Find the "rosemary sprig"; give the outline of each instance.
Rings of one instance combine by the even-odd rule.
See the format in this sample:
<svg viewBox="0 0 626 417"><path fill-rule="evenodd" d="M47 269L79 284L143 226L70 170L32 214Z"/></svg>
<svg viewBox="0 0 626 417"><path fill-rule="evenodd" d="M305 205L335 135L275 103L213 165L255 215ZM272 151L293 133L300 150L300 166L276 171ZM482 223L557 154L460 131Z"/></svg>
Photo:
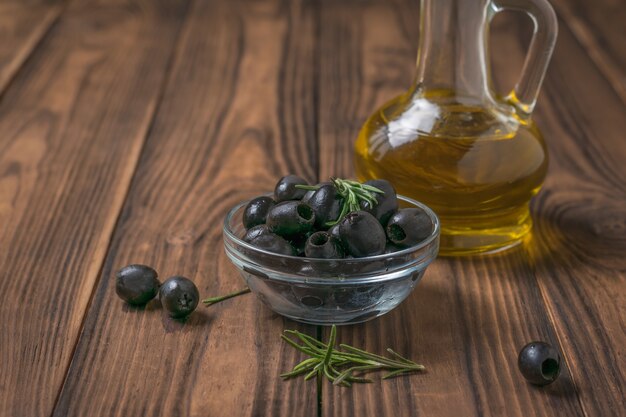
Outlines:
<svg viewBox="0 0 626 417"><path fill-rule="evenodd" d="M371 207L375 206L378 202L376 198L376 194L384 194L384 192L378 188L370 185L361 183L357 181L331 177L330 180L336 189L338 194L343 198L343 202L342 209L338 218L333 221L327 222L326 226L333 226L346 216L349 212L356 211L361 209L360 203L363 201L368 203ZM296 188L307 190L316 190L320 188L319 186L303 185L295 185Z"/></svg>
<svg viewBox="0 0 626 417"><path fill-rule="evenodd" d="M201 301L207 306L209 306L234 297L245 294L250 293L251 291L247 286L246 288L232 293L220 296L213 297L207 298Z"/></svg>
<svg viewBox="0 0 626 417"><path fill-rule="evenodd" d="M389 358L378 355L344 344L339 344L339 350L335 348L337 330L334 324L331 329L329 340L327 344L295 330L286 330L281 337L286 343L310 357L297 364L291 371L281 374L282 379L286 379L304 375L305 381L315 376L319 379L325 377L336 385L349 386L353 383L368 383L372 380L354 375L357 373L364 373L381 370L391 371L382 378L385 379L411 372L424 371L425 367L403 357L391 349L386 349L394 358Z"/></svg>

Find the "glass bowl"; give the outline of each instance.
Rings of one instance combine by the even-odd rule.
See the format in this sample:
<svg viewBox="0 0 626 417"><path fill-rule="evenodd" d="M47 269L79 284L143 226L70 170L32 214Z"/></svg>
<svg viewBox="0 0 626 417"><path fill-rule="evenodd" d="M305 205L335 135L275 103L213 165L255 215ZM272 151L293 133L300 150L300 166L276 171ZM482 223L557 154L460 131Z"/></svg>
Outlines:
<svg viewBox="0 0 626 417"><path fill-rule="evenodd" d="M254 247L241 239L246 231L242 223L242 215L248 201L240 203L229 212L224 223L223 235L226 254L238 269L247 285L260 300L276 313L300 322L317 325L350 324L367 321L386 313L393 309L406 298L420 281L427 267L437 256L439 244L440 224L434 212L423 204L403 196L398 196L400 207L418 207L423 209L433 221L433 229L430 236L419 244L397 252L361 258L345 259L316 259L278 254Z"/></svg>

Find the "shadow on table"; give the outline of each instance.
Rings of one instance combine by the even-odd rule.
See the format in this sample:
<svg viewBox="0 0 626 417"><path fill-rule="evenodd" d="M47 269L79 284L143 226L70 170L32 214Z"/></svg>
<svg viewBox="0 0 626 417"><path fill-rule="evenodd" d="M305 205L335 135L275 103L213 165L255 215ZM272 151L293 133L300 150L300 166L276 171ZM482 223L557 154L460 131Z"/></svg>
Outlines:
<svg viewBox="0 0 626 417"><path fill-rule="evenodd" d="M146 304L144 305L132 305L122 301L122 311L126 313L135 314L141 314L157 312L161 312L161 304L159 300L155 298Z"/></svg>
<svg viewBox="0 0 626 417"><path fill-rule="evenodd" d="M625 268L624 255L626 251L626 210L621 203L599 206L592 203L586 204L579 202L567 202L553 207L545 207L539 212L533 215L534 226L531 235L524 245L530 259L535 265L546 268L563 267L570 267L577 262L600 268Z"/></svg>
<svg viewBox="0 0 626 417"><path fill-rule="evenodd" d="M163 326L166 332L169 333L180 331L187 327L205 326L210 320L210 315L205 309L198 308L186 318L172 318L164 311L162 311L161 316Z"/></svg>

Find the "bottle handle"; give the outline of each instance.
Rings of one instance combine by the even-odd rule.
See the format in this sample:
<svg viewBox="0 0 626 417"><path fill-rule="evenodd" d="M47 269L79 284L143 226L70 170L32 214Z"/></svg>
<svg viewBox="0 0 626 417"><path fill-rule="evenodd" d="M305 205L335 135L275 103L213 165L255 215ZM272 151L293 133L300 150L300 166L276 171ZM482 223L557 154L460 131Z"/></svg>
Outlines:
<svg viewBox="0 0 626 417"><path fill-rule="evenodd" d="M503 10L509 10L525 12L532 20L534 24L534 31L524 63L520 77L514 88L507 97L507 101L515 107L521 117L528 117L532 112L556 42L558 27L556 15L548 0L491 0L494 14Z"/></svg>

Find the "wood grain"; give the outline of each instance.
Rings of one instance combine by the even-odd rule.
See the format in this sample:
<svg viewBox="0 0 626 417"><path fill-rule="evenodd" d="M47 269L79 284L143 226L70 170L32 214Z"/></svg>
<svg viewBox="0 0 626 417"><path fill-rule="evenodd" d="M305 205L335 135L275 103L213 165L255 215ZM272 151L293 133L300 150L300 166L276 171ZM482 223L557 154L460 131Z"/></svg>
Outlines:
<svg viewBox="0 0 626 417"><path fill-rule="evenodd" d="M180 3L170 2L169 6L131 3L90 9L78 2L67 11L13 80L0 103L0 243L0 289L4 301L0 306L0 414L13 417L50 415L67 371L86 310L106 253L111 235L127 192L150 120L153 114L181 12Z"/></svg>
<svg viewBox="0 0 626 417"><path fill-rule="evenodd" d="M535 226L535 241L526 248L534 266L537 279L570 365L583 407L588 416L609 416L626 409L626 309L626 171L623 164L626 159L626 144L623 133L626 129L626 106L612 84L585 55L586 51L565 24L561 22L560 38L546 82L537 117L550 147L551 167L544 189L535 200L534 208Z"/></svg>
<svg viewBox="0 0 626 417"><path fill-rule="evenodd" d="M518 250L499 258L455 259L440 259L430 266L424 279L412 295L397 309L375 321L340 330L340 341L383 354L388 346L427 367L427 372L383 381L376 374L374 383L344 390L325 383L323 395L323 415L377 415L440 416L456 415L473 416L582 416L575 389L566 366L558 383L542 390L527 384L517 370L517 351L530 340L545 340L557 346L559 341L555 335L523 252Z"/></svg>
<svg viewBox="0 0 626 417"><path fill-rule="evenodd" d="M163 279L178 273L194 279L203 297L230 292L245 285L224 253L221 232L223 217L235 203L272 189L277 178L289 171L315 179L317 155L311 147L314 143L314 21L310 3L267 1L195 2L189 12L163 99L149 136L126 203L65 384L54 416L164 416L232 416L317 415L316 383L297 380L283 382L278 375L296 364L300 355L279 340L283 328L295 328L315 334L315 328L288 322L270 311L251 295L237 298L207 309L201 305L185 323L167 319L155 301L145 309L129 309L114 295L114 270L133 261L155 266Z"/></svg>
<svg viewBox="0 0 626 417"><path fill-rule="evenodd" d="M0 3L0 92L2 92L24 62L32 52L35 47L58 17L62 9L61 1L34 0L30 1L18 0L6 0Z"/></svg>
<svg viewBox="0 0 626 417"><path fill-rule="evenodd" d="M612 292L617 295L623 282L614 275L623 268L615 253L624 249L617 237L622 231L623 214L610 208L610 241L619 245L605 257L611 260L611 267L589 272L591 259L587 258L585 271L610 282L606 287L609 291L590 294L598 306L608 302L607 313L596 310L587 315L587 323L576 324L588 306L583 304L562 311L560 317L567 325L552 322L556 315L554 306L567 305L567 298L555 295L564 289L551 287L546 283L548 271L563 269L569 282L560 282L574 292L572 284L584 280L579 261L546 267L527 251L533 251L533 244L501 256L467 259L438 260L431 268L413 296L397 310L377 321L341 330L341 341L358 345L379 352L392 345L429 368L430 373L343 391L325 384L323 394L323 415L395 415L410 410L411 415L538 415L612 415L610 410L622 409L619 382L624 380L619 370L614 370L609 361L620 362L624 320L619 315L620 296L604 299ZM352 173L351 146L360 125L375 107L402 91L397 79L410 80L415 52L406 53L416 45L416 9L411 2L381 3L375 2L341 5L327 1L322 17L327 29L320 42L330 58L321 60L320 85L336 87L320 91L320 148L322 153L341 148L340 156L331 162L321 160L321 176ZM561 379L548 389L538 390L525 383L516 369L516 354L524 343L541 338L564 350L568 362ZM604 141L618 147L615 157L595 150L603 144L591 145L578 136L581 143L573 144L554 131L565 121L547 119L540 99L538 119L541 127L549 125L546 131L553 153L561 157L582 144L592 149L572 159L590 169L579 173L578 181L595 178L591 170L606 170L612 187L620 188L621 176L611 166L622 158L623 145ZM496 72L506 74L498 84L511 87L521 67L525 50L527 25L520 28L513 19L506 19L492 28ZM576 41L566 34L555 57L556 67L570 68L573 61L585 61L584 71L593 72L593 83L586 83L585 91L602 87L595 95L599 99L608 99L618 113L622 108L615 95L596 71L589 69L588 58L576 49ZM578 374L572 379L567 368L582 369L590 351L572 343L579 334L587 334L594 325L597 330L586 342L602 346L592 369L613 369L595 378ZM550 78L546 89L558 97L577 95L580 106L587 96ZM567 191L574 183L558 183L562 199L550 203L552 209L563 203L576 206ZM606 122L597 129L613 132L614 114L595 115ZM576 86L592 75L573 70L581 80L566 79ZM543 245L549 248L554 241L539 231L534 241L544 239ZM597 403L604 400L603 389L608 389L611 399L605 407ZM588 220L601 227L603 220L589 216ZM344 113L323 111L330 108L346 108ZM559 107L570 109L578 107L569 101ZM612 330L604 335L598 321ZM611 208L620 203L607 201L600 203ZM564 326L575 327L564 336ZM389 71L384 63L390 63L396 72ZM345 42L336 42L339 32ZM581 111L576 117L589 118Z"/></svg>
<svg viewBox="0 0 626 417"><path fill-rule="evenodd" d="M292 416L396 416L615 416L625 409L626 284L626 144L625 7L622 0L552 0L559 15L560 36L534 116L550 147L551 165L545 187L532 203L536 229L527 244L501 256L436 260L412 296L396 310L370 323L339 328L339 340L382 354L388 346L426 366L428 372L346 389L324 383L319 393L313 381L281 381L277 376L303 358L278 340L283 329L296 328L314 335L322 330L279 318L250 295L196 311L185 323L166 318L156 300L144 308L130 308L115 297L112 276L117 268L135 261L155 266L163 279L178 273L194 279L204 297L238 289L244 284L222 251L221 221L233 204L271 189L277 177L292 172L316 182L332 175L352 176L352 145L363 122L377 106L405 90L413 77L419 23L418 0L25 0L0 1L0 295L0 416ZM511 88L518 77L532 28L523 14L504 13L492 22L491 45L494 81L501 93ZM543 338L562 350L565 362L560 379L542 390L524 383L516 368L517 351L524 343Z"/></svg>
<svg viewBox="0 0 626 417"><path fill-rule="evenodd" d="M581 45L587 54L621 97L626 103L626 32L625 28L626 16L626 7L622 0L602 0L591 2L580 0L554 0L553 4L563 23Z"/></svg>

